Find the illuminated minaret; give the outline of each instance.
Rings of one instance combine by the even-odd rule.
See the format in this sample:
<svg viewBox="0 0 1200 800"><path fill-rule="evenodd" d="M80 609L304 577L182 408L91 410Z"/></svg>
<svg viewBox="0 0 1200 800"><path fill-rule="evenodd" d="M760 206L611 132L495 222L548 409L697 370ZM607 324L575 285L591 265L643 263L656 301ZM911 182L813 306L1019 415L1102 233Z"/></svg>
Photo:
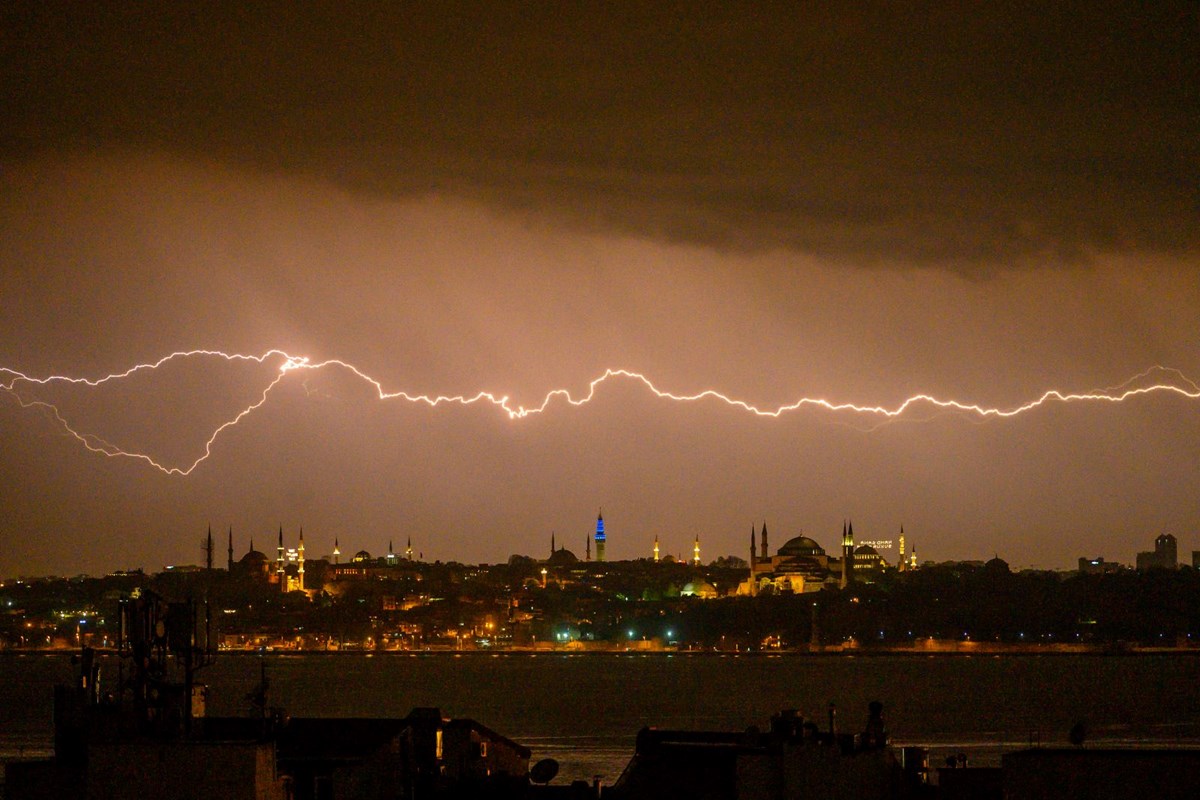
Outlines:
<svg viewBox="0 0 1200 800"><path fill-rule="evenodd" d="M852 522L848 523L844 522L842 541L842 549L843 553L842 566L841 588L846 589L853 581L853 565L854 551Z"/></svg>
<svg viewBox="0 0 1200 800"><path fill-rule="evenodd" d="M911 552L910 556L909 569L914 571L918 566L917 557L915 545L914 545Z"/></svg>
<svg viewBox="0 0 1200 800"><path fill-rule="evenodd" d="M286 591L285 566L285 554L283 542L282 526L280 525L278 535L276 580L284 591Z"/></svg>
<svg viewBox="0 0 1200 800"><path fill-rule="evenodd" d="M598 515L594 539L596 547L596 560L601 563L605 561L605 551L606 537L604 523L601 509Z"/></svg>
<svg viewBox="0 0 1200 800"><path fill-rule="evenodd" d="M899 550L898 567L899 571L904 571L906 567L905 558L906 551L905 544L905 538L903 526L901 524L899 539Z"/></svg>
<svg viewBox="0 0 1200 800"><path fill-rule="evenodd" d="M764 519L764 524L761 533L761 549L760 560L765 561L769 560L768 535L767 526Z"/></svg>
<svg viewBox="0 0 1200 800"><path fill-rule="evenodd" d="M393 540L389 538L388 551L386 558L386 562L388 565L392 565L396 562L396 557L394 553L393 544Z"/></svg>
<svg viewBox="0 0 1200 800"><path fill-rule="evenodd" d="M657 563L660 561L660 555L659 538L656 533L653 549L653 554L654 562Z"/></svg>
<svg viewBox="0 0 1200 800"><path fill-rule="evenodd" d="M339 541L337 537L335 537L335 546L332 553L334 560L335 565L340 563L340 554Z"/></svg>
<svg viewBox="0 0 1200 800"><path fill-rule="evenodd" d="M234 561L233 556L233 549L232 528L230 525L228 535L227 571L232 572L233 570L233 565Z"/></svg>
<svg viewBox="0 0 1200 800"><path fill-rule="evenodd" d="M302 526L299 533L298 554L298 588L301 592L305 590L305 547Z"/></svg>
<svg viewBox="0 0 1200 800"><path fill-rule="evenodd" d="M700 546L698 534L695 538L693 552L693 562L695 566L699 566L701 562L700 553Z"/></svg>
<svg viewBox="0 0 1200 800"><path fill-rule="evenodd" d="M407 539L405 555L406 560L410 562L414 561L414 555L411 540L411 535Z"/></svg>

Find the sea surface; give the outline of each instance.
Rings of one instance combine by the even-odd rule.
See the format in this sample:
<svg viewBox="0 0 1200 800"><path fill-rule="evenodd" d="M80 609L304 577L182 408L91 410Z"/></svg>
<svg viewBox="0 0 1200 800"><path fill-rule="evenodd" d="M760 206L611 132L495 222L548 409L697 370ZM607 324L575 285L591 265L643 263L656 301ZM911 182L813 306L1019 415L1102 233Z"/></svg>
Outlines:
<svg viewBox="0 0 1200 800"><path fill-rule="evenodd" d="M198 677L210 685L209 712L215 715L247 714L247 699L265 666L271 702L293 716L404 716L415 706L437 706L448 716L471 717L533 749L533 759L554 758L561 764L559 781L598 776L613 783L633 753L635 735L643 727L741 731L753 724L765 729L771 713L792 708L826 728L830 703L835 703L841 732L861 730L870 700L881 700L893 743L929 746L932 767L961 751L976 765L997 764L1001 753L1035 744L1063 744L1072 725L1083 721L1089 742L1128 746L1173 745L1200 746L1200 657L1190 654L1070 655L884 655L636 654L341 653L285 655L224 654ZM52 686L71 679L73 671L68 654L0 654L0 760L51 754ZM115 683L117 658L102 657L102 682Z"/></svg>

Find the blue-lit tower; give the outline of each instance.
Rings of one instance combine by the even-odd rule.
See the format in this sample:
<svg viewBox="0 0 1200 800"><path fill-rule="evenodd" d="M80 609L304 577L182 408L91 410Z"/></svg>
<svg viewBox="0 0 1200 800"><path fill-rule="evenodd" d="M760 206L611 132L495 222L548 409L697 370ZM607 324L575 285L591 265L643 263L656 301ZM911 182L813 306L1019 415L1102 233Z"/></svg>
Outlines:
<svg viewBox="0 0 1200 800"><path fill-rule="evenodd" d="M598 515L594 539L596 551L596 560L599 562L605 562L605 549L606 537L602 509Z"/></svg>

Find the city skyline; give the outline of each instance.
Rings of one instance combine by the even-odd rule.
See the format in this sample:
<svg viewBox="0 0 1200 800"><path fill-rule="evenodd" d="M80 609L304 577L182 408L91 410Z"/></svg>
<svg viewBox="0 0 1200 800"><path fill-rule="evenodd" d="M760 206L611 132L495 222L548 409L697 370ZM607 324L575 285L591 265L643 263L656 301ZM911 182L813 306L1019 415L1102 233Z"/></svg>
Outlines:
<svg viewBox="0 0 1200 800"><path fill-rule="evenodd" d="M264 554L270 563L296 564L307 550L307 560L350 565L365 552L371 562L398 563L404 561L487 566L506 563L513 557L531 558L538 564L559 550L568 551L581 562L661 561L691 565L701 552L700 565L712 565L733 557L751 565L749 544L740 552L715 552L705 538L694 532L651 532L637 531L634 540L619 541L615 557L598 558L594 549L597 521L582 533L550 529L548 543L513 552L493 561L477 561L438 551L427 557L419 534L415 546L412 531L399 531L346 542L339 533L309 530L306 541L303 523L290 527L281 523L269 530L244 531L234 524L205 528L206 536L196 540L195 547L176 549L185 557L157 568L145 563L114 564L95 561L99 568L94 574L65 568L56 572L37 573L19 570L0 576L1 580L87 577L141 570L148 574L185 568L202 568L211 554L213 568L221 570L239 563L252 552ZM1000 550L968 554L960 558L941 558L939 553L930 551L902 525L892 531L874 530L853 532L853 519L846 518L839 532L796 528L763 518L752 524L751 541L756 541L772 528L775 546L767 549L766 539L762 537L762 554L756 545L755 556L764 560L793 539L810 538L832 553L846 542L848 524L854 546L874 548L888 567L897 568L902 561L907 567L961 563L984 564L990 557L1008 561ZM1089 562L1093 570L1144 569L1162 559L1160 548L1164 537L1171 542L1170 560L1172 567L1190 564L1198 550L1184 533L1183 539L1166 530L1138 542L1135 547L1152 548L1134 553L1080 553L1069 565L1009 564L1015 570L1073 572L1083 570L1082 563ZM718 533L714 537L718 542L736 538ZM180 536L191 543L191 532Z"/></svg>
<svg viewBox="0 0 1200 800"><path fill-rule="evenodd" d="M706 554L742 554L746 526L764 518L824 540L846 516L874 540L905 525L927 554L948 560L1000 553L1015 566L1069 567L1082 555L1127 562L1164 529L1186 543L1200 527L1200 407L1190 393L1200 370L1194 330L1200 301L1200 18L1194 4L996 3L968 12L871 2L851 9L717 8L418 5L370 14L262 3L251 9L50 8L18 0L6 18L10 47L0 49L0 370L98 378L189 349L341 360L360 370L294 370L185 477L87 451L43 404L98 445L152 455L161 465L192 466L213 430L262 397L280 362L180 360L98 387L22 384L0 393L0 573L99 572L117 565L191 563L197 519L270 532L281 514L349 542L419 532L427 556L493 563L513 552L537 552L547 530L572 531L586 509L612 510L611 558L641 555L625 535L701 537ZM534 418L512 419L503 408L379 402L378 391L507 398L508 409L535 407L557 389L581 398L605 370L627 370L680 397L711 390L763 410L809 398L894 409L916 394L1007 410L1054 392L1110 390L1149 370L1185 390L1139 395L1123 403L1047 403L1013 419L978 418L924 406L886 426L809 407L768 420L723 402L669 403L628 377L605 381L585 407L555 400Z"/></svg>

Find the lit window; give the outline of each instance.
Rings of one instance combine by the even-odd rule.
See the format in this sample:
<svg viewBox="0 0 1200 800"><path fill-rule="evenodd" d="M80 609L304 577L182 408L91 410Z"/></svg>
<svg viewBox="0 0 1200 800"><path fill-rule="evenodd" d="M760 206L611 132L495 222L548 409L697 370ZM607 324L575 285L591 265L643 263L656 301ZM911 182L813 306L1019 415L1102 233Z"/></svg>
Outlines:
<svg viewBox="0 0 1200 800"><path fill-rule="evenodd" d="M480 743L480 758L486 758L488 753L488 743L485 741Z"/></svg>
<svg viewBox="0 0 1200 800"><path fill-rule="evenodd" d="M443 757L443 733L440 729L436 731L435 758L440 759Z"/></svg>

